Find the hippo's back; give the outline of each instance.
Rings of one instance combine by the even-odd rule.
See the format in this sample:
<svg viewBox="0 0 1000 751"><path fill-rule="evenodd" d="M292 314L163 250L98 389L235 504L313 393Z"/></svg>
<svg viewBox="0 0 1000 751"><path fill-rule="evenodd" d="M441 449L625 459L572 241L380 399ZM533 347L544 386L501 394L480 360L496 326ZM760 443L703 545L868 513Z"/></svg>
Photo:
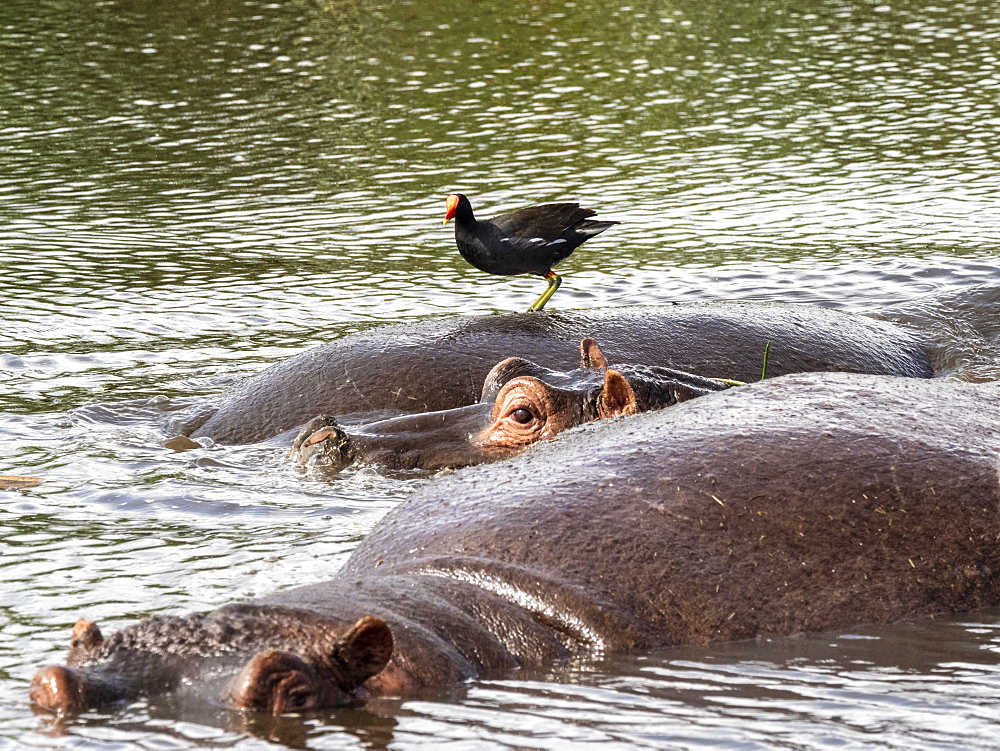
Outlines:
<svg viewBox="0 0 1000 751"><path fill-rule="evenodd" d="M1000 604L1000 558L995 541L1000 533L998 476L1000 386L838 374L791 376L711 395L659 412L595 423L568 432L512 461L464 470L421 491L384 520L348 562L345 576L420 572L473 581L500 594L533 603L540 615L573 609L578 619L589 620L605 645L623 648L783 634Z"/></svg>
<svg viewBox="0 0 1000 751"><path fill-rule="evenodd" d="M352 334L284 361L255 377L223 401L206 421L187 430L227 443L254 442L294 428L321 412L336 415L377 411L422 412L453 408L476 402L488 370L506 357L519 356L555 370L576 367L580 339L595 337L611 362L667 366L705 376L750 381L759 379L766 344L770 343L768 374L774 376L795 372L834 371L929 377L933 372L917 338L890 323L813 306L754 303L680 303L671 305L574 312L509 314L434 320L386 326Z"/></svg>

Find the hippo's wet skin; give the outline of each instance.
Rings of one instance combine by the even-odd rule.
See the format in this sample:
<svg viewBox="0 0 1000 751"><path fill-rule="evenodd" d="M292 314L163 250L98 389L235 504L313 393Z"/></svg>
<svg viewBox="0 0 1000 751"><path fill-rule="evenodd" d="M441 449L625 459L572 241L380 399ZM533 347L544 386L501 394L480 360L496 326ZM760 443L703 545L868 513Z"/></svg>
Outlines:
<svg viewBox="0 0 1000 751"><path fill-rule="evenodd" d="M384 420L344 430L332 416L321 415L308 422L293 442L291 455L299 464L335 471L354 463L398 469L440 470L490 462L513 456L533 445L586 422L667 407L689 399L725 389L735 383L703 378L667 368L627 365L611 368L595 340L587 338L580 343L580 367L568 372L555 371L520 358L509 358L495 366L485 379L480 402L469 406Z"/></svg>
<svg viewBox="0 0 1000 751"><path fill-rule="evenodd" d="M397 695L580 654L625 652L688 643L785 635L1000 604L1000 483L998 479L1000 386L845 374L808 374L768 380L629 418L589 423L510 461L463 470L423 489L386 516L332 580L272 594L252 604L226 606L206 616L156 617L131 626L104 641L84 622L68 667L44 667L31 687L35 705L51 711L76 710L115 698L196 693L218 703L272 712L335 704L350 696Z"/></svg>
<svg viewBox="0 0 1000 751"><path fill-rule="evenodd" d="M571 346L586 336L599 340L612 362L629 362L668 367L704 376L750 381L759 379L765 345L771 341L768 373L771 377L794 372L837 371L923 377L932 375L931 366L916 337L891 323L813 306L754 303L681 303L670 305L572 312L512 314L432 320L379 327L351 335L292 357L250 380L220 404L202 409L181 431L225 443L252 443L301 426L317 414L343 415L362 412L418 413L449 409L474 403L487 372L501 359L516 356L562 371L574 367Z"/></svg>

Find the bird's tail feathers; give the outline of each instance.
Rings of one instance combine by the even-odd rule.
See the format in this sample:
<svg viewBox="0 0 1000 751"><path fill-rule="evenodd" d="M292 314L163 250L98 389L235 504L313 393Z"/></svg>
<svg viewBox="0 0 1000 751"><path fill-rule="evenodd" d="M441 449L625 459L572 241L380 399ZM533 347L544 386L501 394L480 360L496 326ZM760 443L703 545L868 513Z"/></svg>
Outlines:
<svg viewBox="0 0 1000 751"><path fill-rule="evenodd" d="M573 227L578 232L592 237L597 235L620 222L616 221L606 221L584 220Z"/></svg>

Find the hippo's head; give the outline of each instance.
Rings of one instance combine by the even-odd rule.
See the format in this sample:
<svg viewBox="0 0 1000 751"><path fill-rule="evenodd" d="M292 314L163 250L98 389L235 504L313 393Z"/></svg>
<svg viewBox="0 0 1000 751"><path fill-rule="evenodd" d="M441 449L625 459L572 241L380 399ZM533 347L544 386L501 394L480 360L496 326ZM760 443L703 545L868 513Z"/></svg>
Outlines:
<svg viewBox="0 0 1000 751"><path fill-rule="evenodd" d="M519 453L531 444L554 436L566 429L590 420L636 412L635 401L630 385L619 372L608 371L597 387L587 394L555 387L533 376L520 376L507 382L499 392L495 402L390 419L351 428L350 434L330 416L322 415L313 419L301 430L293 445L292 454L299 463L337 470L355 462L397 469L420 469L433 470L495 461Z"/></svg>
<svg viewBox="0 0 1000 751"><path fill-rule="evenodd" d="M354 462L396 469L439 469L491 462L518 454L531 445L582 423L663 407L727 387L727 383L664 368L629 365L611 368L594 339L583 339L580 348L580 368L558 372L515 356L498 363L485 378L480 402L466 407L394 418L345 429L332 416L320 415L308 423L293 442L292 455L301 464L338 470Z"/></svg>
<svg viewBox="0 0 1000 751"><path fill-rule="evenodd" d="M177 617L163 616L147 619L120 631L105 640L94 622L80 620L74 629L67 666L50 665L41 669L31 682L30 697L35 708L58 714L72 714L143 696L194 696L215 705L279 714L338 706L347 703L364 682L387 667L394 646L389 627L380 618L364 617L348 628L310 612L268 606L232 605L210 613Z"/></svg>

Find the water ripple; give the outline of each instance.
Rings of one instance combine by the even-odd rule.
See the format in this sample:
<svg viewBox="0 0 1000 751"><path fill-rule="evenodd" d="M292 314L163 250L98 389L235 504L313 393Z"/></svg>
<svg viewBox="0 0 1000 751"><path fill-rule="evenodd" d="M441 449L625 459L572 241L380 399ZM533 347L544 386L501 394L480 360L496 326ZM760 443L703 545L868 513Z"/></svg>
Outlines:
<svg viewBox="0 0 1000 751"><path fill-rule="evenodd" d="M547 201L578 200L623 223L581 248L559 268L566 281L550 306L562 308L736 298L817 304L855 311L892 305L891 315L926 324L943 339L941 365L954 378L1000 378L1000 343L981 299L944 307L932 298L997 284L1000 179L995 164L998 76L996 9L983 2L866 4L819 0L793 4L675 2L665 7L582 0L517 7L491 0L442 8L422 3L138 3L116 0L80 4L10 0L0 5L0 176L0 472L43 477L38 488L0 493L0 743L78 746L254 746L260 738L295 746L561 747L573 742L634 747L993 747L995 736L997 625L991 616L765 644L723 646L592 663L472 685L449 695L300 719L185 722L146 705L64 726L39 724L25 708L25 682L38 665L61 658L73 619L83 614L111 627L154 612L195 610L327 576L388 509L425 481L356 472L327 485L288 467L278 444L172 452L161 446L176 413L301 350L376 323L526 308L541 290L539 279L490 277L465 265L441 221L446 193L465 191L482 215Z"/></svg>

